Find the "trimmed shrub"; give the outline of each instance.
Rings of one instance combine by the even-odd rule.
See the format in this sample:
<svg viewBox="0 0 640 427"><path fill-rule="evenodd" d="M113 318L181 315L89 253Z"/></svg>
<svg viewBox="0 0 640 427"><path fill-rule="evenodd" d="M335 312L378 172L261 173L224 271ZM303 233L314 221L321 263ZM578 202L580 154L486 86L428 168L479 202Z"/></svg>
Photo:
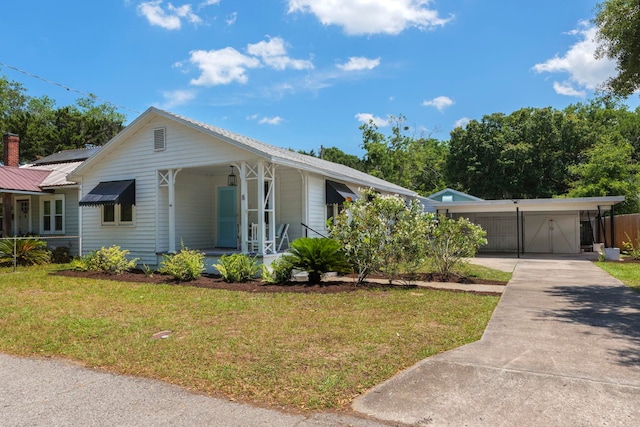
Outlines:
<svg viewBox="0 0 640 427"><path fill-rule="evenodd" d="M115 245L108 248L103 247L99 250L91 252L83 257L72 262L72 268L85 271L100 271L115 274L121 274L134 268L139 258L135 258L131 260L126 259L130 251L121 249L120 246Z"/></svg>
<svg viewBox="0 0 640 427"><path fill-rule="evenodd" d="M331 271L341 272L350 271L349 266L343 253L341 244L332 239L324 238L315 238L303 237L292 241L287 253L282 258L289 262L295 268L303 270L307 272L309 276L308 280L310 284L317 284L321 282L322 274Z"/></svg>
<svg viewBox="0 0 640 427"><path fill-rule="evenodd" d="M15 242L16 261L18 265L36 265L45 264L50 262L50 253L45 242L39 239L28 238L26 239L17 239ZM13 264L14 260L14 239L2 239L0 242L0 264Z"/></svg>
<svg viewBox="0 0 640 427"><path fill-rule="evenodd" d="M256 278L261 269L261 267L256 257L250 257L245 254L222 255L218 264L214 264L213 267L217 269L225 282L246 282Z"/></svg>
<svg viewBox="0 0 640 427"><path fill-rule="evenodd" d="M279 284L287 282L291 279L292 272L294 267L289 260L284 257L280 257L275 260L268 266L263 264L262 269L262 279L265 283L270 284Z"/></svg>
<svg viewBox="0 0 640 427"><path fill-rule="evenodd" d="M179 281L189 281L197 279L204 269L204 253L196 250L191 250L183 246L181 250L178 253L169 255L163 255L163 261L158 271L160 273L170 275L175 279Z"/></svg>
<svg viewBox="0 0 640 427"><path fill-rule="evenodd" d="M70 255L70 246L59 246L51 250L51 262L58 264L65 264L70 262L72 258Z"/></svg>

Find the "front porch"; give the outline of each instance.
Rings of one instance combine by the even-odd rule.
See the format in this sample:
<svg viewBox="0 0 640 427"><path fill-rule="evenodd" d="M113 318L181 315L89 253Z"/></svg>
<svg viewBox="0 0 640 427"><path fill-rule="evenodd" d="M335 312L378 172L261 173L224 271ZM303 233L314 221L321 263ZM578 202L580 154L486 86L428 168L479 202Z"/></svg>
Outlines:
<svg viewBox="0 0 640 427"><path fill-rule="evenodd" d="M175 253L183 245L188 248L202 250L212 259L226 254L243 253L271 258L287 249L289 240L293 237L291 224L301 224L303 208L300 202L304 189L302 175L294 169L279 166L277 173L275 164L262 160L252 162L244 161L188 168L157 170L156 253ZM281 179L287 189L282 190Z"/></svg>

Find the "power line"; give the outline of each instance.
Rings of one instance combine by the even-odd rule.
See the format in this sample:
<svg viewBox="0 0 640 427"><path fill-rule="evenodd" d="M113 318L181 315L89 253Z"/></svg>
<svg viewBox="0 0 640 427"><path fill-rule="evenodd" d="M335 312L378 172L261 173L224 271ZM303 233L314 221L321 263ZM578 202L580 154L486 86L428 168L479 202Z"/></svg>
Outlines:
<svg viewBox="0 0 640 427"><path fill-rule="evenodd" d="M90 93L86 93L62 84L57 82L52 81L40 76L2 62L0 62L0 66L8 68L23 74L30 77L35 78L49 84L55 85L68 91L74 92L86 97L93 98L103 103L111 105L119 109L127 110L135 113L140 115L140 112L136 110L120 105L99 97L95 95Z"/></svg>

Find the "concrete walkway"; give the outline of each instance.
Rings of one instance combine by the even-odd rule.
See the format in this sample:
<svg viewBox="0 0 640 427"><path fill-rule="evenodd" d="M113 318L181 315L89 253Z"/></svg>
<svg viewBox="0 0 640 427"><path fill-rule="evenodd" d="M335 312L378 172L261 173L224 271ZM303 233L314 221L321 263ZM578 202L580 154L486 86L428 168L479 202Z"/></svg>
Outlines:
<svg viewBox="0 0 640 427"><path fill-rule="evenodd" d="M424 360L358 398L353 404L354 410L384 420L416 426L633 426L640 425L640 296L586 260L559 259L521 259L510 261L516 264L512 281L507 287L481 340L477 342Z"/></svg>

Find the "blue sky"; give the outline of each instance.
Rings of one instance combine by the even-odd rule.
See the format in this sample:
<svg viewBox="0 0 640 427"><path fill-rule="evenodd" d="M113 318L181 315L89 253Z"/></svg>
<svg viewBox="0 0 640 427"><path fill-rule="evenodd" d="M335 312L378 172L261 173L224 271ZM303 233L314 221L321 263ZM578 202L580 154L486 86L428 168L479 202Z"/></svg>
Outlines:
<svg viewBox="0 0 640 427"><path fill-rule="evenodd" d="M523 107L562 107L592 98L594 89L616 70L612 62L593 58L595 32L589 23L597 0L539 0L535 2L484 0L197 0L151 1L147 0L3 1L0 10L3 22L0 38L0 63L0 73L23 84L32 96L48 95L61 106L76 102L77 93L20 73L10 66L114 103L131 121L151 105L283 147L308 150L334 146L353 154L362 155L360 123L373 118L384 132L388 115L405 115L416 133L446 140L453 127L495 112L509 113Z"/></svg>

